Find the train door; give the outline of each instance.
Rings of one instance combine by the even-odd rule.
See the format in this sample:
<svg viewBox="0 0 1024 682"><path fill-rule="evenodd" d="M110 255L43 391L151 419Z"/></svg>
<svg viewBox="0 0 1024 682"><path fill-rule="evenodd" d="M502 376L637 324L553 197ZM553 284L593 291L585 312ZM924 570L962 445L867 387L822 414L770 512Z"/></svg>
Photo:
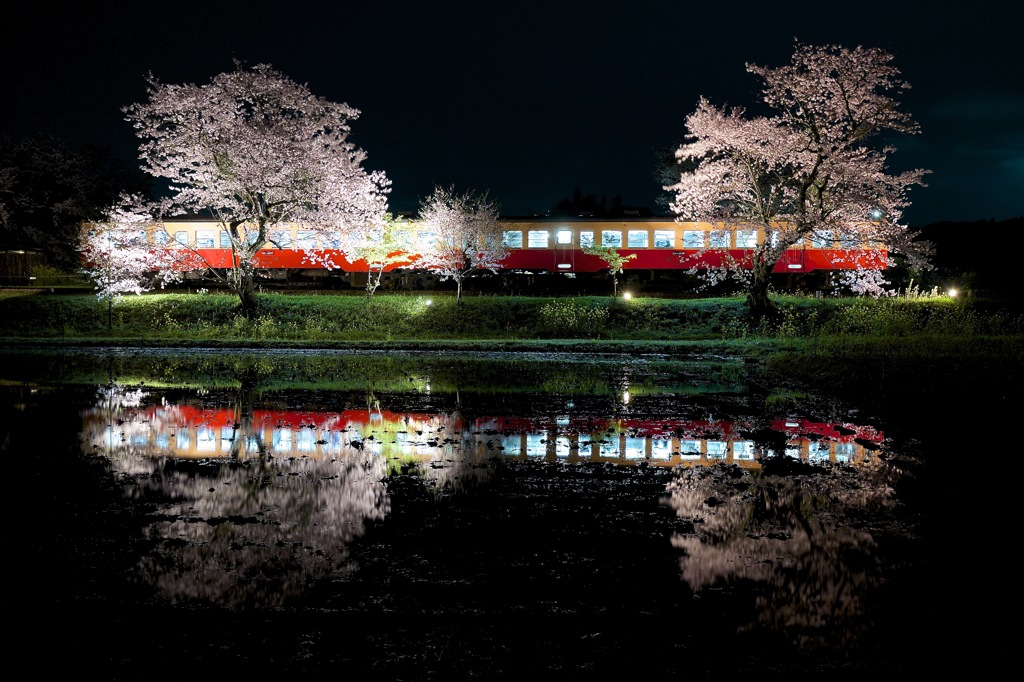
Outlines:
<svg viewBox="0 0 1024 682"><path fill-rule="evenodd" d="M556 272L573 272L575 268L575 251L573 247L573 230L567 227L557 227L554 232L554 250L553 248L554 260L552 270Z"/></svg>

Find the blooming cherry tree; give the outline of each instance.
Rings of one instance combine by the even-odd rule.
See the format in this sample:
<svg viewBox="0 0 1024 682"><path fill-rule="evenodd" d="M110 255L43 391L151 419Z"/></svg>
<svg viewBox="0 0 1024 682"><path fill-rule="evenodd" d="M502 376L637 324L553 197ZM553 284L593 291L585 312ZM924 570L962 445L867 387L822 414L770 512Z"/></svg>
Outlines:
<svg viewBox="0 0 1024 682"><path fill-rule="evenodd" d="M384 271L391 266L407 265L410 261L410 255L407 250L410 239L411 225L401 217L388 214L381 220L369 225L359 232L346 253L352 259L365 261L367 268L367 282L366 287L367 297L371 298L380 285Z"/></svg>
<svg viewBox="0 0 1024 682"><path fill-rule="evenodd" d="M679 181L664 188L674 195L670 206L680 220L719 221L749 229L758 228L768 237L754 247L751 261L727 263L727 269L745 283L749 311L757 318L774 310L768 295L771 273L787 248L816 235L834 235L849 243L882 245L904 256L914 267L927 268L931 244L913 241L915 234L900 222L911 186L923 185L924 169L892 174L886 166L892 147L872 145L879 132L916 133L919 127L891 96L909 88L893 65L891 55L879 49L805 46L797 43L790 65L772 68L747 64L747 70L764 80L762 96L772 115L748 118L743 108L722 109L701 98L695 111L686 120L687 136L675 154L682 168ZM854 284L861 292L879 293L877 267L885 263L866 263L862 258L852 263ZM712 270L712 275L721 278L725 273Z"/></svg>
<svg viewBox="0 0 1024 682"><path fill-rule="evenodd" d="M391 185L384 174L363 169L366 153L349 142L351 124L360 113L347 105L326 101L267 65L245 68L237 62L235 71L216 75L208 85L167 85L149 75L148 101L126 107L125 112L141 140L140 155L144 172L169 182L170 196L157 207L162 216L210 214L228 235L233 258L232 267L226 271L226 283L239 297L243 312L251 318L257 311L254 258L270 240L271 229L296 224L318 235L321 248L306 251L307 258L329 268L338 267L328 246L345 248L357 230L380 221L387 211L386 197Z"/></svg>
<svg viewBox="0 0 1024 682"><path fill-rule="evenodd" d="M502 260L507 257L508 251L502 243L503 228L499 221L500 209L486 195L469 192L457 194L454 189L436 187L433 193L422 203L419 213L423 231L415 248L418 256L416 266L434 270L443 279L455 279L457 287L457 299L460 303L464 278L476 270L496 272Z"/></svg>

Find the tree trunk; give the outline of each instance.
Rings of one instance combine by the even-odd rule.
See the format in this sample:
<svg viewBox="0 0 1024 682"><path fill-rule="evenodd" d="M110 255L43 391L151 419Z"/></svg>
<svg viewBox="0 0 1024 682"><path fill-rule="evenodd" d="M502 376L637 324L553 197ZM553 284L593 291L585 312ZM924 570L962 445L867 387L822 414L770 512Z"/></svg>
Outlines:
<svg viewBox="0 0 1024 682"><path fill-rule="evenodd" d="M461 303L462 286L463 282L461 277L456 277L457 287L457 304Z"/></svg>
<svg viewBox="0 0 1024 682"><path fill-rule="evenodd" d="M772 317L777 311L774 304L769 297L770 276L775 263L755 259L753 266L752 276L748 290L746 302L748 314L753 321L758 322L767 317Z"/></svg>
<svg viewBox="0 0 1024 682"><path fill-rule="evenodd" d="M254 269L251 263L243 261L236 266L236 271L233 276L235 292L239 298L243 314L247 320L253 320L258 316L259 304L255 289Z"/></svg>

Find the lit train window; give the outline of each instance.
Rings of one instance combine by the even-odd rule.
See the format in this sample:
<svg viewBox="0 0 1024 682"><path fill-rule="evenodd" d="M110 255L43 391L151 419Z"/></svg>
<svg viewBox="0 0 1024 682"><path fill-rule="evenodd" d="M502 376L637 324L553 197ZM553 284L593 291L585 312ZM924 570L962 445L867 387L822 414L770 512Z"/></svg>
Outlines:
<svg viewBox="0 0 1024 682"><path fill-rule="evenodd" d="M757 242L757 230L736 230L736 248L756 248Z"/></svg>
<svg viewBox="0 0 1024 682"><path fill-rule="evenodd" d="M522 248L523 237L521 231L504 231L502 237L502 245L506 248Z"/></svg>
<svg viewBox="0 0 1024 682"><path fill-rule="evenodd" d="M182 246L188 246L188 235L186 231L175 231L175 243Z"/></svg>
<svg viewBox="0 0 1024 682"><path fill-rule="evenodd" d="M651 444L651 458L659 460L668 460L671 456L672 444L670 439L652 439Z"/></svg>
<svg viewBox="0 0 1024 682"><path fill-rule="evenodd" d="M836 443L836 462L849 462L853 459L855 444L851 441L846 443Z"/></svg>
<svg viewBox="0 0 1024 682"><path fill-rule="evenodd" d="M710 248L729 248L730 244L730 235L728 231L723 229L724 230L714 230L709 233L710 241Z"/></svg>
<svg viewBox="0 0 1024 682"><path fill-rule="evenodd" d="M815 461L824 461L829 459L829 443L826 441L812 441L808 447L808 459Z"/></svg>
<svg viewBox="0 0 1024 682"><path fill-rule="evenodd" d="M436 236L435 233L427 231L420 231L417 235L417 246L421 248L429 248L433 246L436 240Z"/></svg>
<svg viewBox="0 0 1024 682"><path fill-rule="evenodd" d="M213 230L196 230L196 246L199 248L213 248L214 244Z"/></svg>
<svg viewBox="0 0 1024 682"><path fill-rule="evenodd" d="M561 229L556 231L555 236L557 244L566 245L572 243L572 234L571 230L567 229Z"/></svg>
<svg viewBox="0 0 1024 682"><path fill-rule="evenodd" d="M683 230L683 248L704 248L704 232L700 230Z"/></svg>
<svg viewBox="0 0 1024 682"><path fill-rule="evenodd" d="M622 246L622 231L602 231L602 240L601 245L605 247L618 247Z"/></svg>
<svg viewBox="0 0 1024 682"><path fill-rule="evenodd" d="M648 245L648 240L649 236L647 230L629 230L627 233L627 246L631 248L646 248Z"/></svg>
<svg viewBox="0 0 1024 682"><path fill-rule="evenodd" d="M153 232L153 239L154 243L159 245L163 245L167 244L169 237L167 232L163 229L159 229Z"/></svg>
<svg viewBox="0 0 1024 682"><path fill-rule="evenodd" d="M528 246L531 248L547 248L549 241L549 232L545 230L532 230L528 232Z"/></svg>
<svg viewBox="0 0 1024 682"><path fill-rule="evenodd" d="M341 245L341 232L336 230L328 233L324 236L325 248L336 249L340 249Z"/></svg>
<svg viewBox="0 0 1024 682"><path fill-rule="evenodd" d="M219 246L222 248L229 248L231 245L230 236L227 231L221 230L219 233Z"/></svg>
<svg viewBox="0 0 1024 682"><path fill-rule="evenodd" d="M594 246L594 231L581 231L579 234L579 244L581 248L590 248Z"/></svg>
<svg viewBox="0 0 1024 682"><path fill-rule="evenodd" d="M859 241L855 235L849 234L840 234L839 241L840 248L849 249L857 248L859 244Z"/></svg>
<svg viewBox="0 0 1024 682"><path fill-rule="evenodd" d="M282 249L289 248L292 244L292 239L290 230L274 230L271 234L271 241L277 244Z"/></svg>
<svg viewBox="0 0 1024 682"><path fill-rule="evenodd" d="M316 249L316 232L309 230L299 230L297 241L299 249Z"/></svg>
<svg viewBox="0 0 1024 682"><path fill-rule="evenodd" d="M824 231L815 231L812 236L811 240L813 248L832 248L834 239L832 231L822 230Z"/></svg>
<svg viewBox="0 0 1024 682"><path fill-rule="evenodd" d="M671 230L655 230L654 235L654 247L659 248L674 248L675 242L675 233Z"/></svg>

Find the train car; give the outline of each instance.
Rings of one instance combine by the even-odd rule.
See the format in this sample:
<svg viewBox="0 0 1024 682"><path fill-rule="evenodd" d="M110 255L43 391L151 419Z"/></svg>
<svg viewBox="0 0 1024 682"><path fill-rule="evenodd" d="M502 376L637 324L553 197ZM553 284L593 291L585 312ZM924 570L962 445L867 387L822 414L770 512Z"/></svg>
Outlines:
<svg viewBox="0 0 1024 682"><path fill-rule="evenodd" d="M626 217L614 219L533 217L503 219L503 244L509 253L502 263L500 283L507 288L513 280L528 285L546 277L547 281L605 277L608 265L599 257L585 253L585 247L611 247L627 258L622 277L627 281L654 283L685 280L685 274L692 269L718 268L730 262L749 267L754 249L768 237L764 230L701 222L679 222L671 218ZM323 235L295 225L271 230L271 241L256 255L255 264L265 278L287 283L312 282L357 287L364 287L369 267L365 260L349 260L339 248L340 235ZM790 247L775 266L774 273L793 282L853 268L884 269L888 253L883 245L863 244L837 234L817 234ZM203 277L208 269L229 269L232 257L227 233L214 221L180 221L165 222L166 231L154 232L150 240L163 248L188 248L199 256L192 278ZM430 288L438 283L433 273L416 267L414 262L387 265L382 283L385 288ZM410 220L410 237L415 243L430 239L430 234ZM337 267L331 269L307 257L309 251L329 256Z"/></svg>

